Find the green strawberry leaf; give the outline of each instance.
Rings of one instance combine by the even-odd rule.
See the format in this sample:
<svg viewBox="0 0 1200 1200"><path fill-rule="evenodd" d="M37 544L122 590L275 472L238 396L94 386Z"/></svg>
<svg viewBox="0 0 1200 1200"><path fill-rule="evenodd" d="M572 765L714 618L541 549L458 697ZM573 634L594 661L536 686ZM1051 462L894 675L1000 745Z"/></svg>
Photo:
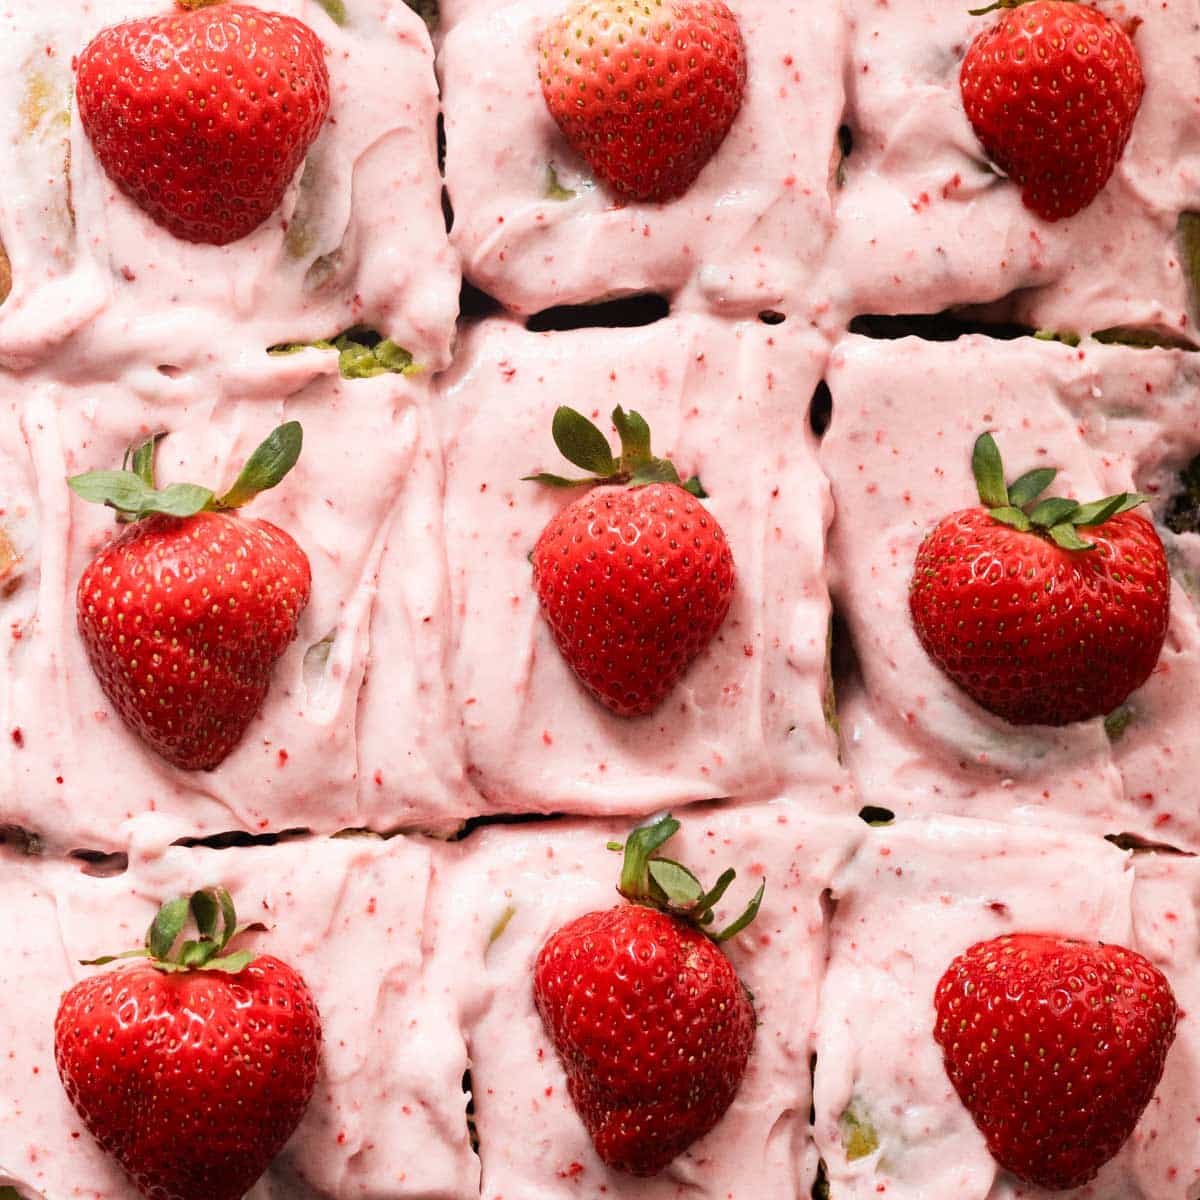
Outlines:
<svg viewBox="0 0 1200 1200"><path fill-rule="evenodd" d="M647 865L653 892L657 891L656 897L665 903L669 909L687 912L692 910L704 893L704 888L694 874L680 863L664 858L652 858Z"/></svg>
<svg viewBox="0 0 1200 1200"><path fill-rule="evenodd" d="M188 484L174 484L160 491L148 486L140 476L128 471L95 471L71 477L66 481L72 490L84 500L105 505L118 511L140 517L156 512L179 517L191 516L204 510L214 500L211 490Z"/></svg>
<svg viewBox="0 0 1200 1200"><path fill-rule="evenodd" d="M1050 536L1058 546L1066 550L1083 551L1096 549L1094 544L1086 542L1081 539L1073 526L1069 524L1051 526L1048 531Z"/></svg>
<svg viewBox="0 0 1200 1200"><path fill-rule="evenodd" d="M250 951L238 951L231 955L219 958L211 959L204 965L204 969L234 975L238 974L242 971L252 962L254 957Z"/></svg>
<svg viewBox="0 0 1200 1200"><path fill-rule="evenodd" d="M1099 526L1113 517L1149 502L1150 497L1136 493L1122 493L1104 499L1081 505L1069 522L1076 526Z"/></svg>
<svg viewBox="0 0 1200 1200"><path fill-rule="evenodd" d="M534 482L553 487L566 489L593 485L597 482L594 477L590 477L574 479L547 473L539 473L521 477L522 481Z"/></svg>
<svg viewBox="0 0 1200 1200"><path fill-rule="evenodd" d="M219 507L227 509L241 507L260 493L277 486L296 464L302 450L303 432L299 422L291 421L278 426L253 452L233 485L218 502Z"/></svg>
<svg viewBox="0 0 1200 1200"><path fill-rule="evenodd" d="M1020 509L1009 506L989 509L989 514L993 519L1023 532L1027 532L1032 528L1030 518Z"/></svg>
<svg viewBox="0 0 1200 1200"><path fill-rule="evenodd" d="M1031 523L1042 530L1071 520L1080 507L1077 501L1062 497L1051 497L1038 504L1029 515Z"/></svg>
<svg viewBox="0 0 1200 1200"><path fill-rule="evenodd" d="M170 958L171 951L186 923L189 912L189 898L179 897L163 905L157 914L147 935L147 946L154 958L166 961Z"/></svg>
<svg viewBox="0 0 1200 1200"><path fill-rule="evenodd" d="M652 461L650 428L644 418L637 411L630 411L627 415L619 404L612 413L612 420L621 441L621 464L623 469L632 473L641 465Z"/></svg>
<svg viewBox="0 0 1200 1200"><path fill-rule="evenodd" d="M986 432L976 440L972 456L972 468L981 502L989 509L1002 509L1009 506L1009 494L1005 484L1002 460L998 446L990 433Z"/></svg>
<svg viewBox="0 0 1200 1200"><path fill-rule="evenodd" d="M190 902L192 916L198 930L203 938L212 939L216 938L219 909L217 901L211 891L203 890L195 892L191 897Z"/></svg>
<svg viewBox="0 0 1200 1200"><path fill-rule="evenodd" d="M152 490L156 488L154 464L155 452L159 441L166 436L165 431L156 434L134 447L127 448L123 469L129 470L136 475Z"/></svg>
<svg viewBox="0 0 1200 1200"><path fill-rule="evenodd" d="M755 894L747 908L739 918L719 933L711 936L715 942L721 943L731 939L751 924L757 916L760 909L765 890L765 879Z"/></svg>
<svg viewBox="0 0 1200 1200"><path fill-rule="evenodd" d="M597 426L577 411L561 405L555 412L552 425L552 435L556 446L569 462L600 477L609 477L617 473L618 465L614 459L607 439Z"/></svg>
<svg viewBox="0 0 1200 1200"><path fill-rule="evenodd" d="M1053 468L1038 468L1024 474L1008 487L1009 503L1016 508L1023 508L1034 500L1047 489L1059 473Z"/></svg>
<svg viewBox="0 0 1200 1200"><path fill-rule="evenodd" d="M108 965L114 962L139 958L150 958L150 951L144 948L113 955L106 955L90 960L80 960L80 966L99 966Z"/></svg>
<svg viewBox="0 0 1200 1200"><path fill-rule="evenodd" d="M669 460L652 459L638 465L630 474L629 482L633 485L638 486L656 483L665 483L680 484L680 478L673 464Z"/></svg>
<svg viewBox="0 0 1200 1200"><path fill-rule="evenodd" d="M736 871L732 868L728 868L721 875L712 889L702 895L697 901L695 906L697 911L703 914L702 919L710 922L712 918L712 910L724 895L736 877Z"/></svg>

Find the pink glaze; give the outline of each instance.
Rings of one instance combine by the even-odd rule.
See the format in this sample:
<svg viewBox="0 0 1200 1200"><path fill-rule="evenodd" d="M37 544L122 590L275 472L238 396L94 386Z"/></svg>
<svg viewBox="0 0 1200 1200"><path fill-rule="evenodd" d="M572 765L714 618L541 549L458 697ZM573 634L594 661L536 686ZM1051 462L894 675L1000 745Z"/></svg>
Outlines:
<svg viewBox="0 0 1200 1200"><path fill-rule="evenodd" d="M736 318L775 308L805 293L832 230L831 171L843 98L839 65L844 53L844 27L837 5L791 0L732 0L747 45L748 83L742 110L721 149L684 196L668 205L616 205L565 143L544 103L537 75L536 39L548 18L565 6L564 0L456 0L443 6L443 38L440 63L448 147L446 177L455 216L452 238L469 279L519 313L641 291L679 293L687 307L713 309ZM549 199L550 167L573 199Z"/></svg>
<svg viewBox="0 0 1200 1200"><path fill-rule="evenodd" d="M965 48L996 16L971 17L972 4L947 5L939 0L844 0L849 30L846 121L854 131L854 146L836 204L836 230L819 290L830 300L830 314L932 312L962 304L996 304L991 315L1043 328L1089 332L1120 325L1148 327L1196 342L1196 314L1175 236L1179 214L1200 205L1200 98L1192 82L1193 46L1200 9L1194 0L1135 0L1098 6L1118 19L1142 21L1135 36L1147 83L1143 105L1113 179L1093 204L1073 219L1048 224L1023 207L1017 188L991 171L963 110L957 77Z"/></svg>
<svg viewBox="0 0 1200 1200"><path fill-rule="evenodd" d="M952 343L887 342L848 337L834 348L828 376L834 399L834 422L821 448L821 462L832 482L837 513L831 540L834 587L850 626L862 675L841 694L843 744L864 800L908 812L935 812L1083 827L1100 834L1128 832L1189 846L1200 844L1200 815L1192 788L1197 768L1192 709L1200 636L1196 612L1182 586L1175 587L1167 648L1152 679L1131 698L1132 723L1114 744L1099 720L1058 729L1010 726L977 707L932 664L918 643L909 618L907 595L915 552L925 533L943 516L978 502L969 464L972 442L983 429L995 429L1011 478L1036 465L1063 468L1053 492L1088 499L1137 486L1155 487L1164 502L1177 470L1200 445L1194 407L1195 369L1187 354L1087 345L1076 349L1024 339L1007 343L967 337Z"/></svg>
<svg viewBox="0 0 1200 1200"><path fill-rule="evenodd" d="M244 942L286 960L302 974L315 996L323 1019L324 1045L316 1095L301 1126L248 1200L392 1200L459 1200L478 1193L478 1166L468 1142L462 1079L467 1053L454 1017L427 982L428 940L426 905L432 886L432 850L421 842L356 838L240 850L158 850L135 839L128 873L112 878L89 878L73 863L21 861L5 851L0 863L0 904L22 914L8 933L0 980L4 996L21 998L0 1008L0 1185L16 1186L23 1200L137 1200L135 1191L92 1141L66 1099L53 1062L53 1020L61 993L94 968L80 968L78 960L138 946L160 901L198 886L224 884L235 896L241 920L267 926ZM369 963L370 985L361 975Z"/></svg>
<svg viewBox="0 0 1200 1200"><path fill-rule="evenodd" d="M0 140L5 182L0 191L0 236L12 261L13 293L0 310L0 365L21 368L65 353L111 372L130 362L193 367L206 361L254 358L272 344L328 338L354 324L370 324L408 348L420 363L442 367L449 359L459 275L444 234L435 138L437 99L429 38L423 22L402 2L354 0L346 27L338 28L317 0L272 0L266 7L300 17L325 43L332 88L332 113L278 213L248 237L221 249L178 241L121 195L103 172L69 107L74 89L71 59L104 24L164 10L162 0L123 0L118 6L83 0L57 0L53 3L0 5L0 38L6 66L0 86Z"/></svg>
<svg viewBox="0 0 1200 1200"><path fill-rule="evenodd" d="M455 725L446 709L447 596L440 537L441 462L423 398L429 387L419 377L342 381L332 352L313 351L276 360L263 355L259 379L241 378L224 394L201 377L165 377L152 370L129 374L117 385L71 385L38 379L0 390L5 416L0 434L0 480L7 488L2 522L22 560L1 603L4 613L0 707L6 723L0 742L0 822L39 830L60 848L123 849L133 825L151 812L164 818L154 829L167 840L239 829L256 834L303 827L326 832L357 826L449 828L468 810ZM231 756L213 773L180 772L147 750L124 726L98 688L76 631L75 592L79 575L94 550L117 530L111 511L81 502L65 487L67 474L119 466L125 445L158 428L171 430L158 452L159 482L186 480L220 486L229 484L247 455L276 423L301 420L307 441L298 466L280 487L257 498L245 513L286 527L311 559L315 586L297 638L276 667L265 708Z"/></svg>
<svg viewBox="0 0 1200 1200"><path fill-rule="evenodd" d="M469 1048L483 1177L482 1200L538 1196L540 1200L603 1196L612 1200L720 1200L809 1195L817 1163L809 1130L811 1033L827 946L821 893L866 828L857 822L809 818L800 806L783 799L769 804L695 809L681 815L682 827L668 851L709 880L731 865L739 875L718 911L718 920L733 919L765 876L766 892L759 918L728 946L728 954L754 998L760 1023L747 1075L730 1109L714 1130L652 1180L611 1172L600 1162L567 1095L564 1076L533 1005L532 964L546 937L573 918L620 902L614 888L622 860L604 845L624 838L629 826L621 821L556 823L551 826L481 830L447 859L435 933L439 953L434 970L448 1005L456 1005Z"/></svg>
<svg viewBox="0 0 1200 1200"><path fill-rule="evenodd" d="M483 797L483 811L649 812L664 805L731 795L765 795L786 779L809 786L811 807L852 810L823 713L829 604L823 580L823 538L829 503L805 415L825 357L822 340L786 325L770 331L756 322L733 326L694 316L634 330L537 335L508 320L485 321L464 335L454 369L439 380L438 413L447 460L445 526L453 608L452 696L465 736L468 778ZM611 433L608 417L618 403L640 410L651 426L657 453L671 456L683 476L698 473L731 546L738 578L732 609L720 632L655 714L637 720L616 717L585 694L556 648L538 607L527 557L550 516L573 495L520 480L523 474L572 470L552 445L551 420L558 404L575 405Z"/></svg>
<svg viewBox="0 0 1200 1200"><path fill-rule="evenodd" d="M981 821L931 818L873 831L832 883L836 905L817 1033L816 1140L827 1165L835 1200L866 1200L882 1194L899 1200L1047 1200L1051 1194L1019 1183L998 1168L945 1074L939 1049L931 1036L936 983L953 958L973 943L1009 932L1043 930L1126 945L1147 955L1166 972L1185 1011L1197 975L1196 920L1196 874L1187 859L1129 856L1092 838ZM1194 1060L1192 1019L1185 1015L1162 1082L1129 1142L1091 1185L1069 1193L1076 1200L1191 1200L1196 1194L1196 1119L1200 1103ZM874 1130L877 1149L849 1159L847 1111Z"/></svg>

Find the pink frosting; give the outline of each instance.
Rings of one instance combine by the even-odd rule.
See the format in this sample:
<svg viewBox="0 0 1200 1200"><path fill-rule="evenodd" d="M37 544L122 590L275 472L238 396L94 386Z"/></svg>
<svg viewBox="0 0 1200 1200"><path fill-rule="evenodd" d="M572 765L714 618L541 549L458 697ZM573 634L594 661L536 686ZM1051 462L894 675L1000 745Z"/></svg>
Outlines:
<svg viewBox="0 0 1200 1200"><path fill-rule="evenodd" d="M444 366L449 357L458 288L458 268L445 238L434 132L438 99L426 26L405 4L388 0L353 0L345 27L337 26L317 0L272 0L270 8L299 17L317 32L326 46L332 93L331 116L276 215L248 237L226 247L198 246L174 239L119 193L101 169L78 122L68 115L73 90L72 57L102 26L164 9L161 0L124 0L117 6L82 0L56 0L51 4L10 4L0 10L0 36L6 67L0 86L0 153L6 185L0 191L0 236L12 261L13 293L0 310L0 365L21 368L64 353L108 373L128 363L186 366L256 357L269 345L327 338L356 323L375 326L429 365Z"/></svg>
<svg viewBox="0 0 1200 1200"><path fill-rule="evenodd" d="M82 875L77 864L0 858L0 908L22 913L9 935L0 969L0 1044L0 1186L15 1186L24 1200L137 1200L133 1187L91 1140L60 1087L53 1056L53 1020L61 993L90 970L77 961L138 946L162 898L221 883L235 895L241 921L264 924L267 932L247 936L244 945L280 956L299 970L314 993L322 1018L324 1045L316 1095L296 1134L250 1195L251 1200L385 1199L456 1200L478 1193L478 1165L468 1141L462 1078L468 1060L461 1030L431 982L427 905L432 899L434 847L417 841L356 838L240 850L159 850L147 839L132 842L129 872L110 879Z"/></svg>
<svg viewBox="0 0 1200 1200"><path fill-rule="evenodd" d="M1195 386L1195 367L1185 353L1087 345L1077 349L1025 339L1007 343L968 337L949 344L847 338L834 347L829 372L835 420L821 448L821 461L832 482L837 513L832 535L833 585L849 625L862 675L845 688L840 707L846 756L864 800L906 812L938 812L1081 827L1098 834L1125 833L1188 846L1200 844L1200 821L1191 784L1199 765L1190 732L1200 636L1197 614L1182 585L1175 586L1167 648L1151 680L1128 702L1132 719L1119 741L1110 741L1101 720L1058 729L1011 726L978 708L932 664L917 640L909 618L907 593L917 546L941 517L978 502L969 464L972 441L985 429L995 430L1012 479L1033 466L1061 467L1054 491L1087 499L1134 487L1154 488L1164 500L1176 470L1200 447L1200 431L1185 405ZM1194 534L1170 541L1192 545Z"/></svg>
<svg viewBox="0 0 1200 1200"><path fill-rule="evenodd" d="M441 880L446 890L434 933L446 1004L456 1006L469 1046L485 1200L535 1196L551 1200L602 1196L620 1200L695 1200L809 1195L818 1162L808 1127L812 1030L827 943L821 895L865 828L861 823L815 819L785 800L759 805L695 809L682 816L682 831L668 846L707 883L730 865L739 873L718 914L718 920L732 919L765 876L764 903L755 924L728 945L728 954L751 993L761 1022L746 1077L733 1104L717 1127L652 1180L611 1172L599 1161L566 1093L564 1074L533 1007L532 962L548 936L577 915L614 905L621 858L604 847L609 839L623 840L629 826L619 821L564 822L545 828L489 829L469 838L448 862Z"/></svg>
<svg viewBox="0 0 1200 1200"><path fill-rule="evenodd" d="M471 807L444 683L448 604L440 535L441 467L420 377L342 381L333 352L312 351L281 359L263 357L259 380L241 379L223 396L192 375L168 378L152 370L126 375L118 385L72 385L39 380L1 387L0 480L6 485L3 524L22 559L6 599L0 701L7 722L0 743L5 822L39 830L60 848L122 849L135 824L156 813L153 829L166 840L240 829L253 833L302 828L331 832L350 826L451 828ZM90 670L75 624L75 588L84 564L115 528L111 512L75 498L63 480L77 471L119 465L125 445L164 425L173 432L158 447L159 481L191 480L219 486L230 482L249 453L276 422L300 419L307 442L298 466L280 487L257 498L246 512L289 529L311 560L315 585L296 640L277 665L263 712L228 759L213 773L180 772L147 750L116 716Z"/></svg>
<svg viewBox="0 0 1200 1200"><path fill-rule="evenodd" d="M833 879L834 911L816 1040L815 1135L837 1200L866 1200L882 1194L901 1200L1011 1200L1041 1200L1051 1194L1018 1183L995 1165L981 1135L952 1089L931 1033L935 985L954 956L978 941L1015 931L1048 930L1092 940L1113 941L1143 952L1167 973L1184 1013L1162 1083L1128 1143L1089 1186L1069 1193L1080 1200L1191 1200L1196 1195L1199 1092L1194 1063L1195 1017L1189 1013L1197 976L1197 874L1189 858L1124 854L1109 845L1048 830L938 817L874 831L861 844L854 859ZM848 1114L875 1134L876 1148L850 1159Z"/></svg>
<svg viewBox="0 0 1200 1200"><path fill-rule="evenodd" d="M770 330L756 322L730 327L708 318L691 317L631 330L545 335L527 333L514 321L496 318L468 330L453 369L439 380L439 420L447 456L445 522L453 611L452 687L465 738L468 777L481 795L484 811L648 812L665 805L728 795L766 795L784 781L808 783L813 807L846 810L852 802L837 768L834 741L823 715L829 602L824 583L823 536L830 509L805 413L824 361L824 341L789 324ZM556 648L538 608L527 557L550 516L572 496L519 479L532 471L571 471L551 440L551 417L559 404L576 405L611 433L608 417L617 404L634 407L649 420L658 454L670 455L683 475L698 473L732 548L738 580L732 609L717 637L655 714L634 720L615 717L585 694Z"/></svg>

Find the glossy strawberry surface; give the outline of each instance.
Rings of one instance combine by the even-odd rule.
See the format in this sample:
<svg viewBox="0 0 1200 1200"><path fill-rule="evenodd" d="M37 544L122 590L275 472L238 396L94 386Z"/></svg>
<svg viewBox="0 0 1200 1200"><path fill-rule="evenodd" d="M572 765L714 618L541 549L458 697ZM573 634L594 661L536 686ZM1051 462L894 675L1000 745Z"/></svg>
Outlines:
<svg viewBox="0 0 1200 1200"><path fill-rule="evenodd" d="M129 727L163 758L183 769L210 769L219 764L239 741L264 701L275 662L294 638L311 590L311 570L305 553L287 533L266 521L246 519L233 513L205 512L184 519L158 514L137 522L100 550L81 576L77 593L77 621L93 669L104 692Z"/></svg>
<svg viewBox="0 0 1200 1200"><path fill-rule="evenodd" d="M1152 524L1137 512L1125 512L1097 527L1081 530L1095 549L1066 550L1041 533L1019 531L995 520L984 508L971 508L948 516L927 536L918 552L909 594L914 629L930 657L981 706L1015 724L1059 725L1109 714L1146 681L1157 663L1165 638L1169 614L1170 580L1164 548Z"/></svg>
<svg viewBox="0 0 1200 1200"><path fill-rule="evenodd" d="M571 146L619 196L633 200L663 201L684 193L722 144L741 107L746 80L746 52L737 19L722 0L585 0L571 5L546 25L539 43L539 74L546 104Z"/></svg>
<svg viewBox="0 0 1200 1200"><path fill-rule="evenodd" d="M214 970L166 975L146 963L86 978L63 997L55 1024L56 1062L67 1094L91 1134L126 1170L142 1194L152 1200L241 1200L297 1128L314 1091L321 1045L321 1024L314 1000L298 973L275 958L262 956L234 976Z"/></svg>
<svg viewBox="0 0 1200 1200"><path fill-rule="evenodd" d="M221 245L246 236L278 209L285 192L330 111L330 87L322 42L308 26L292 17L241 4L220 4L187 11L180 9L130 21L102 30L78 56L76 92L80 120L100 163L117 185L156 221L180 239Z"/></svg>
<svg viewBox="0 0 1200 1200"><path fill-rule="evenodd" d="M1121 946L1093 944L1045 934L1016 934L979 943L954 960L936 987L936 1035L951 1083L985 1137L994 1159L1022 1180L1054 1191L1086 1185L1127 1140L1158 1085L1179 1017L1172 989L1163 974L1142 956Z"/></svg>
<svg viewBox="0 0 1200 1200"><path fill-rule="evenodd" d="M703 933L666 913L632 903L608 910L590 913L564 926L546 942L535 964L534 993L538 1011L565 1070L569 1093L601 1159L609 1166L639 1175L654 1175L716 1124L737 1094L755 1039L755 1014L748 996L728 958Z"/></svg>
<svg viewBox="0 0 1200 1200"><path fill-rule="evenodd" d="M735 579L733 558L720 525L697 498L676 484L654 484L637 487L597 487L565 507L547 525L532 554L536 592L561 652L586 687L611 710L625 716L644 714L658 706L720 629L731 603Z"/></svg>

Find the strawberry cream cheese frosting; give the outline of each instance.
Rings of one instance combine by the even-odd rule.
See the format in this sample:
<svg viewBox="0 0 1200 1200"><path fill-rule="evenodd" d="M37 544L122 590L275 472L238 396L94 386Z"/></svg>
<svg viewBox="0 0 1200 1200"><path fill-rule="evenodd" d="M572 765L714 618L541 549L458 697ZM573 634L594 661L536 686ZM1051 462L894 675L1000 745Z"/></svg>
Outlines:
<svg viewBox="0 0 1200 1200"><path fill-rule="evenodd" d="M1200 271L1198 0L1099 2L1137 51L1115 168L1074 216L1044 221L992 162L962 100L959 71L977 33L1023 8L979 16L930 0L686 1L593 0L256 0L248 6L301 20L320 43L331 104L276 209L249 235L219 246L173 237L102 168L75 97L84 50L104 26L150 16L219 29L222 5L0 1L0 914L0 1200L134 1200L146 1194L99 1145L78 1086L130 1071L100 1030L161 1064L149 1008L116 1005L123 970L141 971L164 996L196 979L236 1009L249 954L276 957L308 986L320 1015L315 1094L268 1154L247 1200L1050 1200L992 1156L977 1109L952 1084L950 1056L977 1044L942 1023L939 982L976 942L1039 933L1143 956L1161 976L1162 1078L1077 1200L1200 1200L1200 819L1195 699L1200 683L1200 392L1194 282ZM1125 497L1172 579L1154 598L1165 641L1152 671L1110 714L1059 726L1011 724L981 707L940 666L909 610L918 547L948 515L977 505L981 434L1002 451L1007 479L1053 467L1052 497ZM722 1101L666 1164L614 1163L581 1106L591 1062L561 1032L614 1004L672 952L685 961L675 986L710 962L727 990L706 1027L675 1028L711 981L654 1009L667 1041L624 1065L636 1099L590 1096L640 1149L672 1114L653 1076L742 1023ZM206 569L131 555L82 598L78 588L109 543L265 520L294 539L312 584L279 621L279 653L264 665L220 657L241 587L270 589L272 562L207 546ZM587 166L596 83L584 77L578 114L539 77L543 33L556 18L564 78L613 33L600 19L626 21L634 88L666 88L664 104L632 109L606 185ZM173 684L154 652L168 638L191 691L264 682L240 739L206 771L169 762ZM679 167L657 122L714 148L691 185L656 203L617 200L652 132L671 173ZM654 78L649 28L691 21L665 50L664 81L683 55L699 99ZM197 1012L163 1095L181 1112L208 1018ZM1041 526L1004 492L1009 526L1068 552L1087 523ZM612 955L579 919L616 906L643 931ZM620 489L633 515L619 528L571 525ZM209 66L247 94L252 70L214 35ZM237 948L214 959L223 888L238 905ZM576 969L541 987L544 948L571 940ZM64 993L99 978L97 1006L58 1026ZM201 134L198 98L158 82L180 107L170 128ZM706 27L734 48L714 104ZM625 1046L645 1049L651 1022L631 1000ZM208 1064L207 1096L243 1064L238 1051ZM270 1028L247 1033L247 1068L270 1058ZM94 117L121 130L102 68ZM634 694L650 664L666 663L666 693ZM678 820L670 846L623 857ZM151 962L94 961L147 944ZM583 686L589 668L616 678L608 694Z"/></svg>
<svg viewBox="0 0 1200 1200"><path fill-rule="evenodd" d="M908 613L908 587L917 546L938 518L976 502L968 448L978 431L993 428L1014 471L1058 466L1057 494L1089 497L1126 489L1164 495L1200 443L1195 420L1183 407L1195 389L1194 367L1185 353L1087 344L1076 348L1024 338L1006 342L972 337L946 343L849 337L834 346L828 375L835 418L821 448L821 462L832 483L837 514L832 535L833 587L845 615L857 663L840 698L843 745L864 802L909 812L951 812L974 817L1070 825L1102 835L1123 833L1191 846L1200 835L1190 791L1190 718L1185 699L1196 661L1197 613L1188 593L1187 549L1178 556L1167 645L1151 678L1114 717L1062 727L1015 727L983 711L938 671L918 643ZM938 402L953 392L952 408ZM1194 534L1177 539L1189 547Z"/></svg>
<svg viewBox="0 0 1200 1200"><path fill-rule="evenodd" d="M74 112L72 59L104 25L164 11L158 0L133 0L115 7L70 0L50 5L9 5L0 14L6 68L0 110L0 144L6 147L5 186L0 197L0 237L12 265L12 293L0 309L0 364L18 370L51 358L86 359L105 375L130 363L178 368L252 361L270 346L329 338L352 326L367 325L390 337L426 366L443 367L449 359L459 270L445 238L436 150L437 95L429 34L419 17L400 2L365 0L346 6L287 0L270 7L307 23L322 41L331 82L331 114L278 212L248 237L224 247L196 245L174 238L116 189L99 164Z"/></svg>

